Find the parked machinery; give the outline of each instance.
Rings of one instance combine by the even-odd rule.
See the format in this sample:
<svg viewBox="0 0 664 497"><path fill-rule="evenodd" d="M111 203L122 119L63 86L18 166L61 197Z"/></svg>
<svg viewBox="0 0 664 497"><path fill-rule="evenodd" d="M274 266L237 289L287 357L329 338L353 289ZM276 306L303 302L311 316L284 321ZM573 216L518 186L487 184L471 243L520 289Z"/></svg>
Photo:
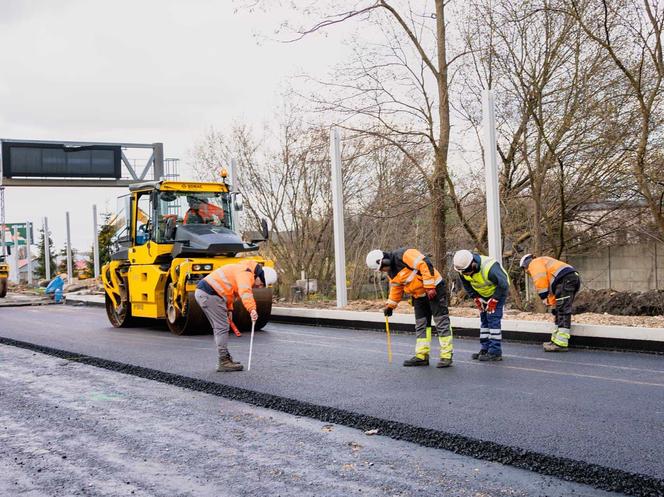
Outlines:
<svg viewBox="0 0 664 497"><path fill-rule="evenodd" d="M130 186L130 194L120 198L121 208L112 221L117 229L116 238L118 249L112 256L112 260L102 268L102 278L106 295L106 308L109 321L116 327L126 327L136 318L165 319L170 330L177 335L209 333L209 323L193 296L198 281L216 268L248 258L273 267L273 262L256 255L242 255L258 250L257 241L245 242L233 231L232 210L239 208L238 202L226 183L159 181ZM269 320L272 303L272 288L254 289L259 318L255 329L261 329ZM234 302L233 320L240 330L250 329L251 321L240 300ZM266 227L262 236L267 237Z"/></svg>

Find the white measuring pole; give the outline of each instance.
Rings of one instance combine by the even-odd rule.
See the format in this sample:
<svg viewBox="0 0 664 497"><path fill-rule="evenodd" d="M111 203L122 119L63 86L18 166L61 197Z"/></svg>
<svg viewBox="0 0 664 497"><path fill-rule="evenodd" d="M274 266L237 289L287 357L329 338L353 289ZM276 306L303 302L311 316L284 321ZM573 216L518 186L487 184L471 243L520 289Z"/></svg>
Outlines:
<svg viewBox="0 0 664 497"><path fill-rule="evenodd" d="M337 307L340 308L347 305L347 296L345 262L344 210L341 155L340 136L337 127L332 127L330 134L331 178L331 183L333 206L334 241L335 255L335 264Z"/></svg>
<svg viewBox="0 0 664 497"><path fill-rule="evenodd" d="M93 254L94 276L95 279L99 278L100 270L99 245L98 240L97 210L96 204L93 204Z"/></svg>
<svg viewBox="0 0 664 497"><path fill-rule="evenodd" d="M252 324L250 340L249 356L248 363L247 371L250 371L251 367L251 363L253 350L253 345L254 337L255 325L256 321L252 320Z"/></svg>
<svg viewBox="0 0 664 497"><path fill-rule="evenodd" d="M45 278L50 281L51 277L50 256L50 244L49 237L48 220L46 216L43 219L44 247L44 255L45 259L44 263L45 273Z"/></svg>
<svg viewBox="0 0 664 497"><path fill-rule="evenodd" d="M67 267L67 271L68 283L71 283L73 280L73 267L71 242L70 233L70 218L68 210L66 213L66 247Z"/></svg>
<svg viewBox="0 0 664 497"><path fill-rule="evenodd" d="M33 283L32 272L31 246L32 241L31 238L31 222L26 221L26 245L27 267L27 282L30 287Z"/></svg>
<svg viewBox="0 0 664 497"><path fill-rule="evenodd" d="M485 161L486 195L487 220L488 232L489 256L502 264L502 251L499 194L498 175L496 134L495 123L494 98L492 90L483 90L483 126Z"/></svg>
<svg viewBox="0 0 664 497"><path fill-rule="evenodd" d="M230 164L230 181L232 192L235 193L239 192L238 173L237 167L237 163L236 159L231 159ZM239 212L235 208L234 204L231 209L231 215L233 227L233 230L238 233L240 229L239 224ZM234 202L234 197L232 197Z"/></svg>

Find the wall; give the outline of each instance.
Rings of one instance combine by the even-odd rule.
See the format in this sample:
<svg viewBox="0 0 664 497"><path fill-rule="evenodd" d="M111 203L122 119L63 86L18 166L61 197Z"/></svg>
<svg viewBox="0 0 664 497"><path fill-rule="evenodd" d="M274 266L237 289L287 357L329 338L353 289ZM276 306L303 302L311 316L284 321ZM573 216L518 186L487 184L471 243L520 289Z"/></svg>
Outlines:
<svg viewBox="0 0 664 497"><path fill-rule="evenodd" d="M612 289L620 291L645 291L653 289L664 289L664 244L650 243L619 246L603 247L598 249L594 252L580 255L569 255L565 260L578 269L585 287L595 289Z"/></svg>

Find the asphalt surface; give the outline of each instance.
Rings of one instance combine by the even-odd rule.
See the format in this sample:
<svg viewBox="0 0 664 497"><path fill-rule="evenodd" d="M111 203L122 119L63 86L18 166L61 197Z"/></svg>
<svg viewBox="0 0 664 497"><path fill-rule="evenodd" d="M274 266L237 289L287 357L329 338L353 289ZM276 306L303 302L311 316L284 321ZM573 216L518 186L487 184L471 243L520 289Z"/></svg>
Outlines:
<svg viewBox="0 0 664 497"><path fill-rule="evenodd" d="M390 496L443 495L451 497L502 496L506 497L551 496L607 497L607 493L588 487L533 473L379 436L369 436L361 431L268 410L198 392L114 372L13 347L0 345L0 465L0 495L34 497L87 495L92 496L234 497L245 496Z"/></svg>
<svg viewBox="0 0 664 497"><path fill-rule="evenodd" d="M0 308L0 336L258 391L510 446L664 479L664 357L646 354L577 350L561 355L545 355L537 345L504 343L505 360L501 363L479 364L469 358L477 346L474 340L456 340L455 366L448 369L401 367L400 362L413 354L413 335L393 335L394 363L388 366L384 335L374 332L269 324L265 332L257 333L251 372L221 374L214 372L215 354L211 336L176 337L159 328L111 329L101 308L51 306L40 308ZM231 338L231 353L246 365L249 337Z"/></svg>

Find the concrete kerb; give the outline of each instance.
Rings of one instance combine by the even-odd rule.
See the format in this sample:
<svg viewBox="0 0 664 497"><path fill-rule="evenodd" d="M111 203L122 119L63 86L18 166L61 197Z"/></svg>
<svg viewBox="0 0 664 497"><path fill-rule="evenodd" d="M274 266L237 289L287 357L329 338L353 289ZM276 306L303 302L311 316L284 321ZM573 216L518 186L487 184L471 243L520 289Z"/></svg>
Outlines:
<svg viewBox="0 0 664 497"><path fill-rule="evenodd" d="M664 354L664 328L643 328L620 326L573 324L570 347L582 347L639 351ZM385 320L383 313L325 309L281 307L275 306L272 310L271 320L275 322L297 324L312 326L375 330L384 330ZM508 340L531 342L540 342L549 340L553 325L548 322L503 319L503 337ZM479 333L478 327L479 319L452 316L451 321L455 336L478 337ZM83 305L101 307L105 305L103 295L81 295L71 294L66 296L65 302L70 305ZM413 315L395 314L390 319L390 330L412 333L414 329Z"/></svg>

